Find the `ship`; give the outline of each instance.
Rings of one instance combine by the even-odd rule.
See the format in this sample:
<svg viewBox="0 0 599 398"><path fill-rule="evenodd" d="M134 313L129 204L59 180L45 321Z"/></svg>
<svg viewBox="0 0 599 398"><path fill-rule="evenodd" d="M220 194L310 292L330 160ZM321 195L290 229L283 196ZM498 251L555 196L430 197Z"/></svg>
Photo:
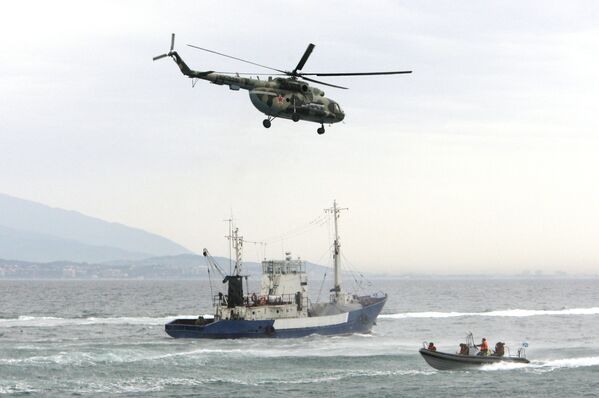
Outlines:
<svg viewBox="0 0 599 398"><path fill-rule="evenodd" d="M341 248L338 230L338 221L341 209L334 200L333 207L325 210L332 215L334 222L333 260L334 264L334 283L327 302L312 302L308 295L308 276L305 262L300 259L293 259L288 252L283 260L265 260L261 262L262 273L259 292L245 293L243 286L244 278L247 286L247 275L242 275L242 251L244 240L239 234L238 228L231 229L228 237L235 252L235 266L232 272L225 274L206 248L203 253L209 264L209 268L215 269L223 277L222 282L227 285L226 294L221 292L213 296L214 315L210 316L200 316L196 318L182 318L173 320L165 325L165 332L170 336L176 338L199 338L222 339L247 338L295 338L313 335L333 335L366 334L370 332L386 302L388 296L384 293L361 295L347 292L342 289L341 266L340 262Z"/></svg>

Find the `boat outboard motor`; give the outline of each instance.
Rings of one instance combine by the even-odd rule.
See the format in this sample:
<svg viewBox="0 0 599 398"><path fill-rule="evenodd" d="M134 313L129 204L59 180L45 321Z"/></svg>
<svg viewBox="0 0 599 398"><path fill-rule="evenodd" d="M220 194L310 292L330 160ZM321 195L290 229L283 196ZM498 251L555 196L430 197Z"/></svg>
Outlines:
<svg viewBox="0 0 599 398"><path fill-rule="evenodd" d="M228 283L228 295L227 308L233 308L236 306L243 306L244 304L242 276L238 275L229 275L224 278L223 283Z"/></svg>

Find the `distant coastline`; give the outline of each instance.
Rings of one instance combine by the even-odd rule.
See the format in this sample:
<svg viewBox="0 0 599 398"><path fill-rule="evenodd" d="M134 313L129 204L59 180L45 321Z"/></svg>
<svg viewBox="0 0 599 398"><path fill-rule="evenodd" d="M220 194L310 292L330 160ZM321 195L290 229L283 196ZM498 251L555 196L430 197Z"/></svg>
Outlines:
<svg viewBox="0 0 599 398"><path fill-rule="evenodd" d="M0 259L0 280L162 280L166 279L173 280L189 279L208 280L208 275L206 265L203 258L197 255L182 255L151 258L135 261L123 261L104 263L82 263L70 261L34 262ZM535 271L512 274L444 274L406 273L394 274L372 273L362 274L371 280L384 279L454 279L458 280L469 279L566 279L599 278L599 274L571 274L559 271L551 273ZM309 279L322 279L324 274L330 272L330 268L320 265L308 263ZM260 264L253 262L244 263L248 275L252 278L259 278L261 273ZM218 262L225 266L229 263L228 258L218 257Z"/></svg>
<svg viewBox="0 0 599 398"><path fill-rule="evenodd" d="M184 255L153 257L141 260L125 260L102 263L90 263L67 261L35 262L0 259L0 280L4 279L19 280L25 279L38 280L62 280L137 279L196 279L201 280L209 278L205 261L203 257L195 254L182 254ZM321 279L325 273L329 272L329 267L308 263L308 273L310 278ZM244 262L244 273L253 278L259 278L261 274L261 264L254 262ZM224 269L228 269L229 259L222 257L215 257L215 259Z"/></svg>

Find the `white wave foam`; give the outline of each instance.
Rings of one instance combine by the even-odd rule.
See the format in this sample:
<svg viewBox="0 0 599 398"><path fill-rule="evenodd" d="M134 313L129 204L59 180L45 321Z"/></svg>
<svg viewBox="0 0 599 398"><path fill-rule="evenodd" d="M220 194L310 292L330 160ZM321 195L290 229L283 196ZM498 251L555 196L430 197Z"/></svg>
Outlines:
<svg viewBox="0 0 599 398"><path fill-rule="evenodd" d="M70 346L61 345L63 351L43 353L37 350L16 358L0 358L0 365L65 365L88 366L110 363L132 363L137 362L190 363L200 365L214 359L223 360L249 359L254 360L266 359L322 357L365 357L398 355L395 340L387 339L375 341L357 336L348 336L332 345L330 339L321 336L292 341L286 340L274 340L270 341L260 340L242 340L220 341L216 343L169 340L167 347L151 345L146 346L110 345L100 347L87 343Z"/></svg>
<svg viewBox="0 0 599 398"><path fill-rule="evenodd" d="M570 358L547 360L534 360L529 364L507 363L507 362L488 365L482 367L481 370L489 371L523 369L529 369L541 372L546 372L564 368L575 368L599 366L599 357L578 357L574 358Z"/></svg>
<svg viewBox="0 0 599 398"><path fill-rule="evenodd" d="M341 370L326 372L317 376L301 378L288 378L283 375L278 377L270 375L252 374L241 375L237 377L205 377L200 379L171 377L161 378L137 378L120 380L106 383L89 383L77 382L78 386L75 390L79 393L138 393L163 391L174 386L197 386L214 384L219 385L227 384L257 387L279 385L299 385L303 384L310 385L321 383L329 383L356 377L411 375L434 375L437 371L406 370L390 371L369 371Z"/></svg>
<svg viewBox="0 0 599 398"><path fill-rule="evenodd" d="M425 370L408 369L404 370L385 371L379 370L346 370L334 371L318 377L303 378L291 380L275 378L277 379L267 378L263 380L254 381L254 385L273 384L306 384L325 383L339 381L347 379L353 379L357 377L385 377L402 376L406 375L410 376L423 375L429 375L437 373L435 370Z"/></svg>
<svg viewBox="0 0 599 398"><path fill-rule="evenodd" d="M28 394L37 392L37 390L26 384L19 382L14 383L0 384L0 394Z"/></svg>
<svg viewBox="0 0 599 398"><path fill-rule="evenodd" d="M515 363L504 362L502 363L497 363L493 364L485 365L481 368L481 370L488 371L492 371L511 370L527 368L531 367L531 364Z"/></svg>
<svg viewBox="0 0 599 398"><path fill-rule="evenodd" d="M270 346L235 348L223 348L219 349L211 348L202 348L191 350L163 354L151 357L143 358L146 360L157 360L173 358L188 358L194 360L199 358L212 357L235 357L258 358L296 358L319 357L369 357L375 355L389 355L389 349L379 349L379 352L375 352L371 349L353 346L349 349L348 344L333 348L329 345L319 345L305 345L301 347L279 346Z"/></svg>
<svg viewBox="0 0 599 398"><path fill-rule="evenodd" d="M179 316L159 317L108 317L66 318L43 316L19 316L18 318L0 319L0 327L46 327L69 326L101 324L126 325L162 325L177 318L189 318L196 319L198 316L186 315L177 315Z"/></svg>
<svg viewBox="0 0 599 398"><path fill-rule="evenodd" d="M162 325L176 318L187 318L196 319L198 316L190 315L176 315L164 317L97 317L75 318L65 318L49 316L35 316L23 315L16 318L0 319L0 327L48 327L76 325L110 324L137 325ZM599 307L592 307L590 308L579 308L556 310L536 310L516 309L500 310L485 312L414 312L390 314L384 314L378 315L380 319L432 318L470 317L474 316L489 317L521 317L549 315L595 315L599 314Z"/></svg>
<svg viewBox="0 0 599 398"><path fill-rule="evenodd" d="M378 315L380 319L385 319L427 318L440 318L463 317L472 317L476 316L487 317L522 317L537 316L560 315L595 315L599 314L599 307L592 307L590 308L579 308L556 310L536 310L516 309L500 310L485 312L419 312L407 313L385 314Z"/></svg>
<svg viewBox="0 0 599 398"><path fill-rule="evenodd" d="M0 358L0 364L15 365L25 364L26 365L52 365L56 364L61 365L92 366L101 363L131 363L135 362L160 360L169 358L189 355L193 357L195 362L203 358L202 353L218 353L220 350L198 350L174 353L161 354L146 350L132 349L121 349L117 350L87 351L63 351L49 355L39 355L22 358Z"/></svg>
<svg viewBox="0 0 599 398"><path fill-rule="evenodd" d="M193 380L195 379L174 378L154 379L156 378L149 379L141 377L119 380L110 383L92 382L85 382L78 381L75 391L80 394L92 394L97 395L98 393L107 394L122 394L158 392L162 391L166 388L174 386L193 386L203 384L203 381Z"/></svg>
<svg viewBox="0 0 599 398"><path fill-rule="evenodd" d="M542 362L542 361L538 364L540 367L559 368L571 368L586 367L599 366L599 357L580 357L576 358L571 358L550 360ZM533 365L537 365L537 362L538 361L533 361Z"/></svg>

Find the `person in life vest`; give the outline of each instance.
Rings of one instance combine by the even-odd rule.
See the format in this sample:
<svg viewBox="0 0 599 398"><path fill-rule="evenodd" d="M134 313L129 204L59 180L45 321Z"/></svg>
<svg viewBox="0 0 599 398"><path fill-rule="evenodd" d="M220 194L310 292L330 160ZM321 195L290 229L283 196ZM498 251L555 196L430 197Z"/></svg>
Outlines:
<svg viewBox="0 0 599 398"><path fill-rule="evenodd" d="M480 351L478 355L488 355L489 353L489 345L486 339L486 338L483 337L480 345L477 345L477 347L480 347Z"/></svg>
<svg viewBox="0 0 599 398"><path fill-rule="evenodd" d="M436 347L433 342L430 342L427 348L430 351L435 351L437 350Z"/></svg>

